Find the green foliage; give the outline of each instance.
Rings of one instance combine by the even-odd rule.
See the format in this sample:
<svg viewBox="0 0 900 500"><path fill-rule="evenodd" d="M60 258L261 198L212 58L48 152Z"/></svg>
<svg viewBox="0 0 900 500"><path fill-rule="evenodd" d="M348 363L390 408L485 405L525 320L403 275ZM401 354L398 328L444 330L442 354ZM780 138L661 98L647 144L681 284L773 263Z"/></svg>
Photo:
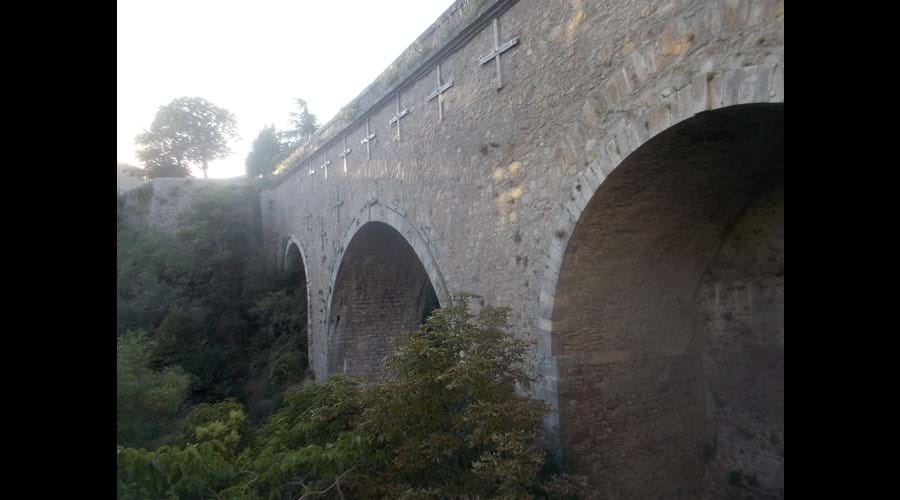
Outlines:
<svg viewBox="0 0 900 500"><path fill-rule="evenodd" d="M168 367L161 371L155 371L149 367L154 343L142 332L129 332L117 338L117 442L122 445L152 448L165 438L167 433L173 431L178 411L189 390L190 382L188 375L179 367Z"/></svg>
<svg viewBox="0 0 900 500"><path fill-rule="evenodd" d="M233 464L229 462L227 447L221 442L216 440L183 447L163 446L155 451L117 447L117 497L121 499L206 498L218 496L241 478ZM239 498L238 490L232 488L232 494L227 498Z"/></svg>
<svg viewBox="0 0 900 500"><path fill-rule="evenodd" d="M286 394L284 406L268 420L264 429L265 443L264 448L276 452L299 448L311 444L324 445L335 440L341 433L352 431L351 424L361 411L360 395L362 388L360 381L351 377L339 374L331 376L325 383L305 385Z"/></svg>
<svg viewBox="0 0 900 500"><path fill-rule="evenodd" d="M178 364L195 377L190 399L195 402L214 402L226 397L241 397L253 409L257 406L253 398L270 399L286 385L301 381L306 372L305 293L296 294L286 274L280 274L262 254L258 224L253 210L258 199L253 187L227 185L200 189L196 194L191 212L185 216L175 237L154 231L119 224L117 234L117 335L138 327L154 334L153 367ZM259 376L272 381L272 386L250 393L247 381ZM283 294L268 295L283 289ZM285 338L273 344L273 338Z"/></svg>
<svg viewBox="0 0 900 500"><path fill-rule="evenodd" d="M347 476L364 464L383 461L375 453L370 441L352 430L352 422L361 413L360 398L361 384L357 379L335 374L324 383L304 386L288 392L282 409L269 418L261 432L255 449L247 452L243 458L246 464L260 476L256 485L258 498L297 498L300 494L325 490L348 480Z"/></svg>
<svg viewBox="0 0 900 500"><path fill-rule="evenodd" d="M567 498L583 490L583 480L554 474L544 453L537 445L545 404L517 394L516 387L530 382L522 368L526 344L507 333L506 308L484 308L476 314L469 311L470 295L455 295L453 304L435 312L420 331L413 334L406 345L386 361L391 377L366 385L351 377L335 374L324 383L301 386L289 391L282 406L254 436L237 400L195 407L185 421L179 447L164 447L154 453L118 450L119 493L125 499L140 495L195 497L293 499L302 495L359 498ZM274 295L261 302L263 309L276 309L283 298Z"/></svg>
<svg viewBox="0 0 900 500"><path fill-rule="evenodd" d="M523 369L527 346L508 332L507 309L487 307L472 313L469 294L454 295L452 304L436 311L386 363L390 377L368 384L337 374L322 383L305 385L307 296L303 274L278 273L261 252L259 230L254 214L255 192L239 186L224 186L199 192L176 237L117 224L118 387L117 468L119 498L246 498L295 499L303 495L357 498L567 498L578 492L582 485L573 477L554 475L555 468L537 442L546 405L516 392L531 382ZM194 406L181 421L177 419L187 397ZM153 332L153 336L126 332L134 327Z"/></svg>
<svg viewBox="0 0 900 500"><path fill-rule="evenodd" d="M190 366L193 356L199 349L199 339L197 333L198 327L191 316L180 311L172 311L167 314L154 334L155 347L153 351L153 363L158 366L168 366L173 365Z"/></svg>
<svg viewBox="0 0 900 500"><path fill-rule="evenodd" d="M193 265L193 258L189 248L160 233L132 227L125 223L119 223L117 230L117 336L133 329L155 330L171 308L177 308L185 303Z"/></svg>
<svg viewBox="0 0 900 500"><path fill-rule="evenodd" d="M137 156L144 165L147 179L173 177L187 177L191 175L189 167L182 155L161 133L152 131L143 133L136 138L136 144L138 145Z"/></svg>
<svg viewBox="0 0 900 500"><path fill-rule="evenodd" d="M182 423L183 431L177 442L183 445L195 444L212 441L218 441L224 444L231 457L235 458L238 452L245 448L253 440L254 433L243 407L235 398L229 398L214 404L202 403L193 407Z"/></svg>
<svg viewBox="0 0 900 500"><path fill-rule="evenodd" d="M279 290L265 295L257 302L251 311L265 326L264 333L271 337L299 334L305 328L306 318L306 299L305 290L291 293L287 290Z"/></svg>
<svg viewBox="0 0 900 500"><path fill-rule="evenodd" d="M183 177L189 175L188 164L198 163L206 178L209 161L226 157L231 153L227 142L238 137L236 119L232 113L198 97L182 97L174 100L167 105L160 107L149 130L137 136L136 142L139 147L137 155L144 164L148 178L163 177Z"/></svg>
<svg viewBox="0 0 900 500"><path fill-rule="evenodd" d="M257 232L254 221L252 192L246 187L234 185L211 187L198 191L192 203L192 210L186 214L181 221L177 235L183 241L191 245L195 252L208 260L210 264L228 264L237 259L249 256L251 243L255 238Z"/></svg>
<svg viewBox="0 0 900 500"><path fill-rule="evenodd" d="M269 125L261 130L254 142L245 162L246 172L249 177L255 177L269 175L274 169L276 164L276 160L282 152L283 147L278 138L274 125Z"/></svg>
<svg viewBox="0 0 900 500"><path fill-rule="evenodd" d="M507 308L485 308L476 314L469 311L470 295L457 294L451 305L437 310L397 353L388 358L386 366L393 376L366 389L363 399L365 409L359 422L359 429L390 454L390 466L375 470L374 477L367 478L368 487L390 496L404 494L449 497L466 496L519 498L534 494L541 482L535 480L544 465L545 455L536 442L547 405L516 393L516 387L531 382L522 367L525 360L526 344L507 333Z"/></svg>
<svg viewBox="0 0 900 500"><path fill-rule="evenodd" d="M295 100L298 110L290 113L290 128L280 133L279 138L287 148L293 148L310 140L314 137L318 129L317 117L309 112L307 103L303 99L297 98Z"/></svg>

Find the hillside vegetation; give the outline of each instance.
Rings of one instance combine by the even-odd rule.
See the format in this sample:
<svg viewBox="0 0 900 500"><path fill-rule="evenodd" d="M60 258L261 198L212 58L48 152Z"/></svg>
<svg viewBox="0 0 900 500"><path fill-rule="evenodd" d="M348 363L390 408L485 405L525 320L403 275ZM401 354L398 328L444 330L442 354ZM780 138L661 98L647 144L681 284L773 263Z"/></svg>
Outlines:
<svg viewBox="0 0 900 500"><path fill-rule="evenodd" d="M583 482L561 474L538 443L546 404L520 395L516 389L531 383L523 370L526 345L508 331L507 309L487 307L473 314L468 294L456 294L449 305L436 311L418 331L410 332L407 343L386 360L388 378L368 383L338 374L321 383L310 383L307 372L306 296L301 277L281 273L263 256L257 223L246 202L247 189L219 186L198 195L175 236L129 226L120 211L117 232L117 496L122 499L193 498L252 499L347 498L571 498Z"/></svg>

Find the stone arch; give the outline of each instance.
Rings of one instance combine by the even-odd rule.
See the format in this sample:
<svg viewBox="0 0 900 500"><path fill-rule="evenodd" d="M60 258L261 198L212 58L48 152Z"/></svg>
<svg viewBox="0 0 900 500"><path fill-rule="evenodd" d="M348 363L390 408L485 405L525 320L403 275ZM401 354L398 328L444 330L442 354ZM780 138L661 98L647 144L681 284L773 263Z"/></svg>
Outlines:
<svg viewBox="0 0 900 500"><path fill-rule="evenodd" d="M304 247L299 238L295 235L290 235L285 245L284 256L281 263L281 270L290 274L293 270L301 282L305 295L306 300L307 332L309 332L309 328L311 317L311 300L306 253ZM307 344L312 346L312 341Z"/></svg>
<svg viewBox="0 0 900 500"><path fill-rule="evenodd" d="M767 195L753 190L780 190L783 215L783 71L782 67L758 66L696 76L691 84L676 93L671 101L644 110L637 118L612 127L600 155L573 183L572 200L565 203L554 230L539 300L539 355L547 361L538 393L552 404L547 424L550 437L558 442L568 462L606 486L605 496L633 498L662 495L696 497L705 494L703 452L710 453L702 440L688 437L704 435L703 375L695 373L704 348L697 346L694 326L684 326L682 343L648 333L642 341L635 340L634 330L665 331L665 324L651 324L673 319L659 312L663 301L691 301L708 279L704 277L731 224L736 224L758 197ZM641 199L641 182L658 186L664 177L674 186L695 186L698 198L711 197L724 204L711 185L689 179L697 173L683 168L684 178L672 177L674 170L646 168L644 173L635 164L651 164L650 154L675 156L690 153L681 146L666 144L667 137L700 133L707 142L715 142L716 127L733 118L747 117L748 113L780 130L780 146L771 146L770 153L781 148L781 172L734 180L730 193L741 193L707 230L706 238L694 248L682 241L671 250L694 262L691 271L678 277L679 267L653 267L660 262L648 257L654 248L664 248L673 232L644 230L641 225L684 224L692 220L674 203L676 188ZM571 291L560 293L573 282L577 262L590 267L597 258L633 260L631 265L607 267L594 280L606 283L628 282L616 291L611 285L586 291L602 304L602 316L626 318L598 334L572 318L587 307ZM634 395L643 390L650 395L661 386L684 396L667 408L680 417L668 422L650 409L654 403ZM677 291L669 287L655 297L645 297L647 303L642 310L636 297L660 279L648 271L653 270L660 276L669 273L672 283L685 282L685 288ZM693 458L668 457L650 445L668 437L685 442L669 442L669 449L684 450ZM589 253L596 243L583 235L603 232L608 225L604 238L620 243L599 246L605 253ZM693 359L692 366L653 366L654 360L675 358ZM679 321L696 323L698 310L692 306ZM614 180L626 178L624 171L641 174L631 183ZM631 221L631 228L612 222L618 218ZM782 315L780 362L783 367L783 319ZM592 456L590 450L609 452L609 457ZM746 161L747 151L743 151L734 161ZM679 379L694 381L680 385L669 381ZM564 333L577 340L567 346ZM642 462L635 455L655 456ZM597 219L599 206L608 213ZM718 151L720 166L726 153ZM682 414L671 410L681 404ZM651 326L635 328L640 321ZM729 183L727 174L719 180ZM781 288L783 294L783 252ZM595 419L597 411L606 415Z"/></svg>
<svg viewBox="0 0 900 500"><path fill-rule="evenodd" d="M404 333L417 327L428 313L437 305L447 303L449 296L442 276L432 255L432 249L416 228L410 224L395 208L382 206L376 201L363 207L353 221L338 252L329 290L324 327L327 349L328 373L347 372L371 378L382 374L381 361L397 347Z"/></svg>

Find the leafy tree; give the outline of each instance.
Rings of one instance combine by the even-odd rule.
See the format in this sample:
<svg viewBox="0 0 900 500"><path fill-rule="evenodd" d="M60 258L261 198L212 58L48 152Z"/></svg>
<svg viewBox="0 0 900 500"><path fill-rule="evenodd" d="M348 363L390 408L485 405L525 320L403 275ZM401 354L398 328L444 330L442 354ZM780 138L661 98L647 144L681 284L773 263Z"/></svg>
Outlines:
<svg viewBox="0 0 900 500"><path fill-rule="evenodd" d="M170 309L184 306L188 293L188 288L195 265L188 248L169 236L158 232L136 228L122 221L117 227L117 336L131 329L143 329L149 332L154 332Z"/></svg>
<svg viewBox="0 0 900 500"><path fill-rule="evenodd" d="M242 479L233 463L229 462L229 452L227 446L220 441L215 440L180 447L165 445L154 451L117 446L117 498L124 500L136 500L174 498L196 499L207 498L241 498L241 490L240 486L230 487Z"/></svg>
<svg viewBox="0 0 900 500"><path fill-rule="evenodd" d="M531 382L524 370L526 343L507 332L508 308L485 307L475 315L468 309L472 295L456 294L451 305L435 311L421 330L412 334L408 342L385 361L390 377L365 389L362 400L364 409L356 429L390 455L389 466L372 469L365 481L366 496L398 497L406 495L436 497L524 498L543 493L542 485L552 477L541 477L547 454L537 445L542 419L547 410L546 403L517 394L516 388Z"/></svg>
<svg viewBox="0 0 900 500"><path fill-rule="evenodd" d="M135 142L140 146L137 152L138 158L144 163L147 179L166 177L187 177L191 175L183 154L172 139L162 136L161 132L151 131L139 135Z"/></svg>
<svg viewBox="0 0 900 500"><path fill-rule="evenodd" d="M236 119L232 113L198 97L182 97L174 100L168 105L160 107L151 126L151 129L137 136L136 141L139 147L138 156L146 166L148 177L176 176L181 177L189 175L188 164L198 162L206 179L209 161L227 157L231 152L228 146L228 140L237 138L236 127Z"/></svg>
<svg viewBox="0 0 900 500"><path fill-rule="evenodd" d="M126 334L117 338L117 442L122 445L153 448L166 438L166 434L174 430L177 414L189 390L190 382L188 375L179 367L169 367L161 371L151 370L150 364L154 343L141 331Z"/></svg>
<svg viewBox="0 0 900 500"><path fill-rule="evenodd" d="M276 160L282 152L282 145L279 140L274 125L269 125L261 130L252 145L252 149L248 155L245 164L246 172L249 177L256 177L269 174L273 171L276 164Z"/></svg>
<svg viewBox="0 0 900 500"><path fill-rule="evenodd" d="M530 381L523 369L525 344L507 332L506 308L484 308L476 314L469 311L470 295L454 295L453 304L435 312L420 331L413 333L408 343L386 361L391 377L366 385L350 377L336 374L323 383L306 385L288 392L284 404L255 435L248 425L241 406L234 400L196 407L188 417L178 446L165 446L154 452L117 448L120 498L200 497L289 499L318 497L333 498L569 498L583 491L583 479L555 474L537 440L546 404L518 394L515 388Z"/></svg>
<svg viewBox="0 0 900 500"><path fill-rule="evenodd" d="M244 466L258 474L257 497L294 499L301 495L327 491L349 487L349 477L367 464L382 463L376 455L370 441L352 430L352 423L361 411L360 398L361 385L358 380L338 374L331 377L324 383L307 385L289 392L281 409L269 418L259 436L256 447L247 451L242 458Z"/></svg>
<svg viewBox="0 0 900 500"><path fill-rule="evenodd" d="M307 104L303 99L297 98L295 100L298 109L290 114L290 123L291 127L281 133L281 140L286 144L288 148L292 148L303 143L307 142L314 137L318 129L317 119L316 116L309 112Z"/></svg>
<svg viewBox="0 0 900 500"><path fill-rule="evenodd" d="M182 423L183 433L177 440L180 444L185 445L217 440L225 444L232 457L236 457L238 452L243 449L253 438L253 431L249 424L243 405L233 398L229 398L214 404L202 403L193 407Z"/></svg>
<svg viewBox="0 0 900 500"><path fill-rule="evenodd" d="M160 325L156 330L153 337L154 345L152 363L156 366L165 367L163 366L179 365L190 370L200 349L198 332L199 328L192 317L180 311L175 310L170 312L165 316Z"/></svg>

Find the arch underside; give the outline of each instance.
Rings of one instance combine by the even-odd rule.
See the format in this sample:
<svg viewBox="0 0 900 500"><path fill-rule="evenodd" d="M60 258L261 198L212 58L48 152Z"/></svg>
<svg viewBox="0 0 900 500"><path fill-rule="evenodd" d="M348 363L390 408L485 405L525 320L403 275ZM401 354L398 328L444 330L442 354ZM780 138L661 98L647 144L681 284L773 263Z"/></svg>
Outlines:
<svg viewBox="0 0 900 500"><path fill-rule="evenodd" d="M297 294L302 300L299 306L303 309L302 313L306 318L306 327L307 333L309 326L309 289L305 258L304 254L296 237L292 237L288 241L284 259L283 270L288 286L287 292L290 294Z"/></svg>
<svg viewBox="0 0 900 500"><path fill-rule="evenodd" d="M407 333L418 328L428 315L438 307L438 298L427 272L411 246L396 229L382 222L368 222L355 233L343 257L335 282L328 321L328 373L348 373L370 379L383 375L383 360L400 346Z"/></svg>
<svg viewBox="0 0 900 500"><path fill-rule="evenodd" d="M577 472L589 475L599 498L723 498L742 488L764 498L783 495L783 103L731 107L699 114L662 132L632 153L606 178L582 212L562 260L553 308L552 341L558 369L560 429L567 460Z"/></svg>

